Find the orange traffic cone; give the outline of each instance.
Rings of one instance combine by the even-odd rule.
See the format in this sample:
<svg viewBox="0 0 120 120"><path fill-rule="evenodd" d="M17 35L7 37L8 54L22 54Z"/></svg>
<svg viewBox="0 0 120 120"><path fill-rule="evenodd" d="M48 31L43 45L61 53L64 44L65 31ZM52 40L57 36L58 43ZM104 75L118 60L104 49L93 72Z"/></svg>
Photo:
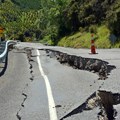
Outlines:
<svg viewBox="0 0 120 120"><path fill-rule="evenodd" d="M91 36L91 54L96 54L96 48L95 47L93 33Z"/></svg>

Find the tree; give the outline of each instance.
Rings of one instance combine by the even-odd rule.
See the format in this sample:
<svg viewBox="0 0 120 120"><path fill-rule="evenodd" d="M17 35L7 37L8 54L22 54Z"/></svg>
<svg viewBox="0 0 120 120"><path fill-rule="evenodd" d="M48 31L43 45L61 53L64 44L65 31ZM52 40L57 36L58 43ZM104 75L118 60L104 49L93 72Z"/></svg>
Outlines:
<svg viewBox="0 0 120 120"><path fill-rule="evenodd" d="M119 28L120 24L120 4L119 0L117 0L117 2L116 0L114 4L111 8L110 11L107 12L108 28L109 27L111 31L111 32L118 36L120 36L120 32Z"/></svg>

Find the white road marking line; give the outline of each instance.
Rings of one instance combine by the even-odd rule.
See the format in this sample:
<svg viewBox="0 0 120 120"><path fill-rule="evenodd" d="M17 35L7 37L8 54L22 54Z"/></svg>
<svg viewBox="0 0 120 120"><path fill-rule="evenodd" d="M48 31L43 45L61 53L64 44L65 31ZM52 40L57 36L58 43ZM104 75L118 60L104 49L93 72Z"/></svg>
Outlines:
<svg viewBox="0 0 120 120"><path fill-rule="evenodd" d="M42 76L43 76L43 77L45 81L47 92L48 100L49 108L50 120L58 120L57 115L56 108L55 107L55 103L53 97L52 91L48 78L45 74L42 68L41 62L39 57L40 55L39 49L38 51L37 49L37 53L38 57L37 55L38 66Z"/></svg>

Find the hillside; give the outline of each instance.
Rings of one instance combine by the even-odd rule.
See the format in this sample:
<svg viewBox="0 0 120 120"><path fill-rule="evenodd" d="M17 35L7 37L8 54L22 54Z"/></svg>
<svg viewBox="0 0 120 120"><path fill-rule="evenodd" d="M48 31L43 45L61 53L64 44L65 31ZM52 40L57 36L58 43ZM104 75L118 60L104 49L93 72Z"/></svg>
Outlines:
<svg viewBox="0 0 120 120"><path fill-rule="evenodd" d="M89 32L83 31L85 32L77 31L76 33L63 37L58 43L59 46L69 47L78 48L90 48L91 46L91 33ZM96 33L92 35L94 35L95 43L96 48L111 48L115 47L120 48L120 42L118 42L114 43L109 40L110 32L110 30L104 25L100 25L102 26L98 26L96 30Z"/></svg>
<svg viewBox="0 0 120 120"><path fill-rule="evenodd" d="M39 0L11 0L13 3L19 6L23 9L23 8L26 9L40 9L41 7L41 1Z"/></svg>
<svg viewBox="0 0 120 120"><path fill-rule="evenodd" d="M115 47L119 47L120 37L120 33L119 29L120 25L120 0L65 0L57 0L55 1L47 0L3 0L0 4L0 25L6 28L5 33L6 34L8 38L13 39L11 38L19 39L22 41L36 41L46 43L53 45L57 45L73 47L79 48L80 47L88 47L89 45L90 44L85 41L89 39L90 39L90 33L94 33L97 46L103 48L108 47L106 48ZM114 45L109 39L110 35L114 35L117 39L116 38ZM106 44L102 44L100 43L105 43ZM72 40L70 39L73 38Z"/></svg>
<svg viewBox="0 0 120 120"><path fill-rule="evenodd" d="M120 33L119 29L120 25L120 1L118 0L94 0L88 1L90 0L84 0L84 2L81 0L80 1L76 0L72 0L70 4L66 8L64 13L66 13L64 17L64 19L66 19L65 23L64 23L68 32L69 33L71 34L70 37L68 35L60 40L58 44L62 46L78 47L90 47L90 42L87 42L91 39L90 36L91 33L94 33L95 37L96 46L99 48L103 48L120 47ZM113 41L112 41L109 39L111 35L114 35L117 39ZM74 34L72 33L76 33L77 32L77 34ZM79 35L78 34L78 32L80 34L82 35ZM77 39L76 37L78 35ZM72 40L70 39L73 38ZM66 44L67 42L67 46Z"/></svg>

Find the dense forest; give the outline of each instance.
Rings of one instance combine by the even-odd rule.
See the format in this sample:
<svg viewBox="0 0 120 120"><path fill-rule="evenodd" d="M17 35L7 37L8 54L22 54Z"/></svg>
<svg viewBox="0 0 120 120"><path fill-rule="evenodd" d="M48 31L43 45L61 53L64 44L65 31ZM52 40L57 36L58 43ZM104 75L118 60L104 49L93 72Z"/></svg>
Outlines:
<svg viewBox="0 0 120 120"><path fill-rule="evenodd" d="M72 41L75 45L74 33L75 35L77 32L77 37L82 40L84 38L80 38L81 35L84 35L88 33L94 33L95 35L95 40L100 39L99 36L99 30L100 32L103 30L109 31L109 35L113 34L116 38L114 43L119 43L120 41L120 29L119 31L120 23L120 0L0 0L0 26L4 27L5 29L5 34L8 39L12 39L13 38L18 39L22 41L38 41L47 42L48 44L55 45L63 45L65 41L65 38L67 41L67 37L73 35ZM86 47L88 46L77 45L73 47ZM100 30L99 28L102 26L105 26ZM108 39L108 35L107 37L104 37L104 39ZM65 45L68 46L74 46L72 45ZM88 37L86 36L85 40ZM108 43L111 44L111 41ZM106 31L105 33L104 35L106 35ZM79 36L78 34L79 31Z"/></svg>

